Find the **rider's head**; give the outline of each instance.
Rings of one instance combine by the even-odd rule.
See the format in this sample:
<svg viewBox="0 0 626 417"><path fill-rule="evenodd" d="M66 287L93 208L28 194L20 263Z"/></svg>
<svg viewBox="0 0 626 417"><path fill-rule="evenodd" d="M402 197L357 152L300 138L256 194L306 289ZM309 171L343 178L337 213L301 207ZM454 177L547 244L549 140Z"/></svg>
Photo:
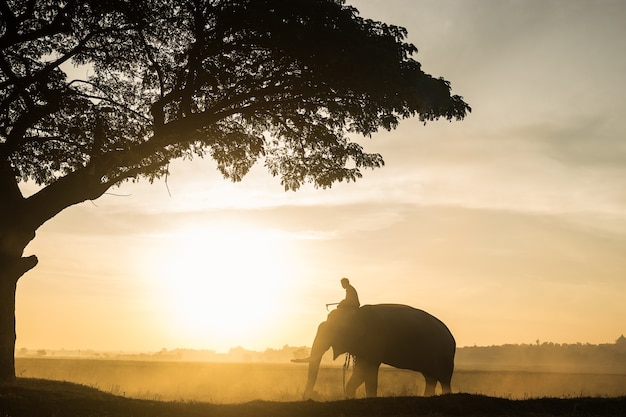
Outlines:
<svg viewBox="0 0 626 417"><path fill-rule="evenodd" d="M349 285L350 285L349 280L346 278L342 278L340 282L341 282L342 287L345 288Z"/></svg>

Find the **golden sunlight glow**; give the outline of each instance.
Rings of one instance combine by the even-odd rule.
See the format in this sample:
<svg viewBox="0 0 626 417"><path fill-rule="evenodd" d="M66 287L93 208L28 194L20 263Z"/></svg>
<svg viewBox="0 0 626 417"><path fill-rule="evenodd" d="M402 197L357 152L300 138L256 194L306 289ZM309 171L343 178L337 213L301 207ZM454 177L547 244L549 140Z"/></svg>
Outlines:
<svg viewBox="0 0 626 417"><path fill-rule="evenodd" d="M290 283L291 258L284 236L268 230L232 228L216 229L183 229L165 237L167 243L161 248L159 258L152 261L153 271L160 285L159 300L163 303L166 321L170 322L170 330L181 343L210 348L227 348L255 341L272 329L273 323L277 320Z"/></svg>

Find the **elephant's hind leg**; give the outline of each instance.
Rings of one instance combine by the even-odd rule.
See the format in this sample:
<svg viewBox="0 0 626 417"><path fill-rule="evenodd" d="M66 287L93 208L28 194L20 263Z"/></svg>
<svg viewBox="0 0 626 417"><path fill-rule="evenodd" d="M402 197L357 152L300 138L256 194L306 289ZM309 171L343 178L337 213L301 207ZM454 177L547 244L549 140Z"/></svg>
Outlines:
<svg viewBox="0 0 626 417"><path fill-rule="evenodd" d="M450 382L448 382L440 381L442 389L442 393L445 394L450 394L452 391Z"/></svg>
<svg viewBox="0 0 626 417"><path fill-rule="evenodd" d="M434 378L428 375L424 375L425 381L425 387L423 396L426 397L435 395L435 390L437 382L438 381Z"/></svg>
<svg viewBox="0 0 626 417"><path fill-rule="evenodd" d="M368 397L376 397L377 395L378 376L378 372L380 364L367 364L364 368L365 383L366 395Z"/></svg>

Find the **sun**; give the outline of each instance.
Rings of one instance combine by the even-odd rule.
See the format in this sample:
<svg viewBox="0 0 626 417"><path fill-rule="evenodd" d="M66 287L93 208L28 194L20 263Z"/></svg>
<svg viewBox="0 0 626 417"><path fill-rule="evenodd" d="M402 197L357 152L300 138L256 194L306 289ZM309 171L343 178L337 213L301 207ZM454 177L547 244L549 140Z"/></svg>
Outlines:
<svg viewBox="0 0 626 417"><path fill-rule="evenodd" d="M289 254L289 246L283 234L271 230L230 227L223 228L181 229L167 235L165 245L160 249L158 258L152 261L153 271L157 280L164 312L171 331L179 342L212 349L233 347L241 345L260 344L260 339L270 331L283 312L281 307L288 296L292 263Z"/></svg>

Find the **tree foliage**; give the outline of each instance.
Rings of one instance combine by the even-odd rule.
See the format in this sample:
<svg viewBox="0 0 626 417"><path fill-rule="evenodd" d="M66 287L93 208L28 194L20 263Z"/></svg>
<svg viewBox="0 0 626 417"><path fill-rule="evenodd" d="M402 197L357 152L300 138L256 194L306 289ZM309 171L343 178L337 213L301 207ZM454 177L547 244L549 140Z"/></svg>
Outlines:
<svg viewBox="0 0 626 417"><path fill-rule="evenodd" d="M401 118L418 115L423 122L439 118L462 119L469 109L460 96L451 95L448 81L425 74L413 57L417 48L404 41L407 32L403 28L361 18L356 10L336 0L198 0L176 1L149 0L31 1L16 0L3 3L0 45L0 156L10 164L17 178L49 185L70 174L92 175L95 194L125 179L144 177L155 179L165 174L171 158L209 155L216 160L223 176L238 182L259 159L273 175L278 176L286 189L294 190L307 181L324 188L337 181L360 178L362 169L382 166L382 156L368 153L346 136L351 133L369 135L381 128L393 129ZM81 78L67 76L71 64L80 65Z"/></svg>

